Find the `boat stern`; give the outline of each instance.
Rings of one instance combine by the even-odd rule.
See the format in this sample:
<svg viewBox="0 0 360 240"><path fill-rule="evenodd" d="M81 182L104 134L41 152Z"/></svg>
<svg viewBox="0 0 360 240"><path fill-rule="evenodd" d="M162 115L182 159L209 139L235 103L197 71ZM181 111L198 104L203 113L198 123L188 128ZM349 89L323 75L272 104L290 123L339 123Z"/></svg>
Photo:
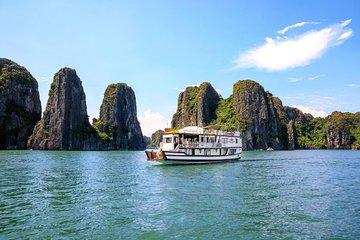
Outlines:
<svg viewBox="0 0 360 240"><path fill-rule="evenodd" d="M165 156L163 152L162 151L162 150L157 151L157 150L150 149L146 149L145 152L147 156L147 160L150 161L161 161L165 160Z"/></svg>

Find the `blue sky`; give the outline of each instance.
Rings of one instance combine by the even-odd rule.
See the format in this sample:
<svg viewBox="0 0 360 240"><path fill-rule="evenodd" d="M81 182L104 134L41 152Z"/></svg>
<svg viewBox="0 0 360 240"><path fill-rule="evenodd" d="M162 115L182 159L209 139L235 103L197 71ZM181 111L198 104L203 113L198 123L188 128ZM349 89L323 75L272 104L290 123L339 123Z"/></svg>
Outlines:
<svg viewBox="0 0 360 240"><path fill-rule="evenodd" d="M359 111L360 97L360 42L359 38L360 18L360 1L335 0L317 1L184 1L30 1L0 1L1 34L0 39L0 56L10 59L26 67L38 81L43 110L46 104L48 91L54 74L61 68L67 66L76 69L86 93L89 117L97 117L105 89L111 83L124 82L131 86L136 93L138 114L143 131L147 135L159 128L164 128L175 112L179 91L190 85L196 85L208 80L225 98L231 94L233 84L241 79L253 79L260 83L264 88L282 99L284 105L297 107L315 115L324 116L335 110L355 112Z"/></svg>

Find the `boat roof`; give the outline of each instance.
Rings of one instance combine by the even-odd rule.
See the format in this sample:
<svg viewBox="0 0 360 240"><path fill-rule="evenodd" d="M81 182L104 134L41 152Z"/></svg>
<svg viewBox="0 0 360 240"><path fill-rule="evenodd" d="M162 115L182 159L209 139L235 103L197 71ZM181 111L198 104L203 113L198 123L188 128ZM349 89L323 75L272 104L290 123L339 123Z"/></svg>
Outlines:
<svg viewBox="0 0 360 240"><path fill-rule="evenodd" d="M165 134L175 134L179 133L196 134L202 134L204 133L204 129L200 127L194 126L189 126L181 129L165 128Z"/></svg>
<svg viewBox="0 0 360 240"><path fill-rule="evenodd" d="M240 136L240 133L238 132L223 132L222 133L221 128L223 125L213 125L205 127L191 126L185 127L181 129L165 128L165 134L177 134L181 133L185 134L194 135L204 134L208 135L216 135L235 136ZM215 130L219 130L217 131L215 133Z"/></svg>
<svg viewBox="0 0 360 240"><path fill-rule="evenodd" d="M203 134L204 130L203 128L195 126L189 126L181 129L179 129L179 133L190 133L199 134Z"/></svg>

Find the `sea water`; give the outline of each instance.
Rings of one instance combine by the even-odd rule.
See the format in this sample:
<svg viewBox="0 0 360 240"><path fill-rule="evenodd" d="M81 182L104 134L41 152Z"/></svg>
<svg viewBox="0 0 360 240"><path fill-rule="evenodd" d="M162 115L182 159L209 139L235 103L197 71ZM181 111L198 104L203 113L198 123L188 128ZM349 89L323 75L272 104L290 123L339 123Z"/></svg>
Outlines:
<svg viewBox="0 0 360 240"><path fill-rule="evenodd" d="M360 151L301 150L295 151L244 152L242 160L237 162L207 165L165 166L147 162L144 152L119 151L107 152L33 151L0 151L0 239L325 239L360 239Z"/></svg>

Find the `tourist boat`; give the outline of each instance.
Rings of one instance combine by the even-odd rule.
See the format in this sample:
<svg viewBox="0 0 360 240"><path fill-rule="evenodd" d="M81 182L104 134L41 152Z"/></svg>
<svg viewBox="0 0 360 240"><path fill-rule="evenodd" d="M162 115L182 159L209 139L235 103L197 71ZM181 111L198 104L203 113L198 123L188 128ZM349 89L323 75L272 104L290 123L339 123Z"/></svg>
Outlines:
<svg viewBox="0 0 360 240"><path fill-rule="evenodd" d="M220 130L220 127L213 126L201 128L201 127L190 126L178 130L170 129L165 129L165 131L159 150L147 149L145 152L149 161L156 161L165 164L193 164L216 163L240 160L242 149L242 141L240 132L227 132Z"/></svg>

